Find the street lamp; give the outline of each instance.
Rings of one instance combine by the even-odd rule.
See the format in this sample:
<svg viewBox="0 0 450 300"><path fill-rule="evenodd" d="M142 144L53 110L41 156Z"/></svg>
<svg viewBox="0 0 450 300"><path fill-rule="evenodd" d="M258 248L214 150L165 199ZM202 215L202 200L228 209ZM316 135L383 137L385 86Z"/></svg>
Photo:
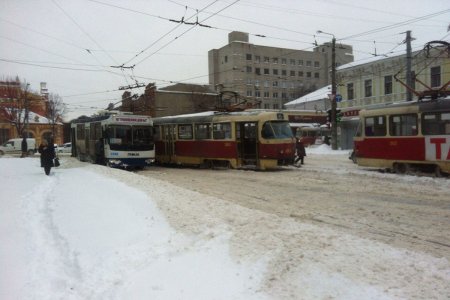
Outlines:
<svg viewBox="0 0 450 300"><path fill-rule="evenodd" d="M317 33L331 35L332 37L332 41L331 64L331 119L331 127L332 149L337 151L337 122L336 113L337 109L336 94L336 62L335 64L336 56L336 39L334 34L329 33L318 30Z"/></svg>

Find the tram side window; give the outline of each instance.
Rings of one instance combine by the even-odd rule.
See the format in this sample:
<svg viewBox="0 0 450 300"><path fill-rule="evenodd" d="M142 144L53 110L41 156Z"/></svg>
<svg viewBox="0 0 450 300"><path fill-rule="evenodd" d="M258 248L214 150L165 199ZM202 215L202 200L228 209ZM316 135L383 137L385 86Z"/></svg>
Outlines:
<svg viewBox="0 0 450 300"><path fill-rule="evenodd" d="M390 116L390 135L393 136L414 136L418 134L417 127L417 115L415 114L410 114L406 115L394 115Z"/></svg>
<svg viewBox="0 0 450 300"><path fill-rule="evenodd" d="M206 139L210 139L211 137L211 124L196 124L195 127L195 139L201 140Z"/></svg>
<svg viewBox="0 0 450 300"><path fill-rule="evenodd" d="M376 116L374 117L367 117L365 120L365 135L368 136L385 136L386 134L386 120L385 116Z"/></svg>
<svg viewBox="0 0 450 300"><path fill-rule="evenodd" d="M435 135L450 134L450 112L444 112L440 113L427 113L422 115L422 135Z"/></svg>
<svg viewBox="0 0 450 300"><path fill-rule="evenodd" d="M184 140L191 139L193 138L193 134L192 125L190 124L186 125L178 125L178 138Z"/></svg>
<svg viewBox="0 0 450 300"><path fill-rule="evenodd" d="M231 139L231 123L214 123L213 126L213 138L216 139Z"/></svg>

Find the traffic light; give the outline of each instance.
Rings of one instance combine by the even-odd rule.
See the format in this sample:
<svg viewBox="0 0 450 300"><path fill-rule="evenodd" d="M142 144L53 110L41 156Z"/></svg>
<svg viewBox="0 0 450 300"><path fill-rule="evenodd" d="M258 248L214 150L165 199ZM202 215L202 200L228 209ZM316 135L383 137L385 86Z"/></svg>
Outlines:
<svg viewBox="0 0 450 300"><path fill-rule="evenodd" d="M343 114L340 109L337 109L336 112L336 122L341 122L341 121Z"/></svg>
<svg viewBox="0 0 450 300"><path fill-rule="evenodd" d="M332 110L330 109L328 110L327 111L327 122L330 123L332 122Z"/></svg>

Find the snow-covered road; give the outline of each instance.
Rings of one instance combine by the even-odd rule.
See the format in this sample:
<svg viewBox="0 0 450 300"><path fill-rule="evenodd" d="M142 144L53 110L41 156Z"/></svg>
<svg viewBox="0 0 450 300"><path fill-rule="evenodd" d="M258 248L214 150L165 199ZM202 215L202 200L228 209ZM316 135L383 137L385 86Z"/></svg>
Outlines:
<svg viewBox="0 0 450 300"><path fill-rule="evenodd" d="M437 257L429 253L410 250L363 237L327 224L315 223L274 211L254 209L249 205L222 199L220 194L207 195L193 185L190 189L177 186L165 180L134 173L81 163L70 157L62 157L62 167L52 170L52 176L45 176L36 157L23 159L3 157L0 161L1 188L0 213L0 299L450 299L450 263L446 257ZM252 174L271 177L277 173L245 172L247 179L252 181ZM282 199L282 190L272 192ZM449 192L446 187L436 193Z"/></svg>

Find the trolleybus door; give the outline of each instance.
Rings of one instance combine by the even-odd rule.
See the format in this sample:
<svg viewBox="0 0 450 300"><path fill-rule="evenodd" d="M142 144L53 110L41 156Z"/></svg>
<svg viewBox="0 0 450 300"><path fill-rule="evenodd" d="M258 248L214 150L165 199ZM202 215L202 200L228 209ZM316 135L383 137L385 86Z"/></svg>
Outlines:
<svg viewBox="0 0 450 300"><path fill-rule="evenodd" d="M175 154L175 125L162 125L161 127L162 131L162 135L164 146L164 154L168 160L168 162L172 162L173 158Z"/></svg>
<svg viewBox="0 0 450 300"><path fill-rule="evenodd" d="M238 159L241 165L258 165L258 151L257 147L258 143L258 122L236 122L236 135L238 151Z"/></svg>

